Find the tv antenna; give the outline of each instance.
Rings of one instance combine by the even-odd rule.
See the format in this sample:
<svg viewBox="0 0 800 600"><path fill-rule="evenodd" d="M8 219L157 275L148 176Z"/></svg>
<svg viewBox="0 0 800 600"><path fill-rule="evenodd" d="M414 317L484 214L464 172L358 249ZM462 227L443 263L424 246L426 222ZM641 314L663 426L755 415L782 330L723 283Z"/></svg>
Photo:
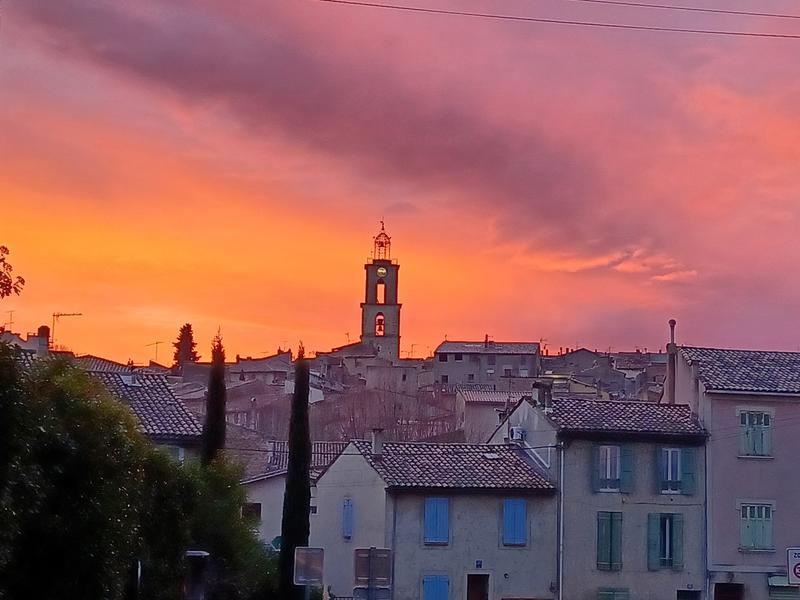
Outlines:
<svg viewBox="0 0 800 600"><path fill-rule="evenodd" d="M145 345L145 347L155 346L155 361L157 364L158 360L158 346L161 344L166 343L162 341L155 341L155 342L148 344Z"/></svg>
<svg viewBox="0 0 800 600"><path fill-rule="evenodd" d="M52 321L51 332L50 347L55 350L55 326L61 317L83 316L82 313L76 313L54 312L52 315Z"/></svg>

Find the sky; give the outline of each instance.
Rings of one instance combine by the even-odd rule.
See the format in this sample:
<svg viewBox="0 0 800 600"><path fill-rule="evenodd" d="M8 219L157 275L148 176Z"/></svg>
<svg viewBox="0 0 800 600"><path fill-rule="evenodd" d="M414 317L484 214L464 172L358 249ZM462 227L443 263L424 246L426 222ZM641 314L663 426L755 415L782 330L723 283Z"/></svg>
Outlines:
<svg viewBox="0 0 800 600"><path fill-rule="evenodd" d="M676 318L679 344L800 350L800 242L800 39L755 38L620 30L416 13L305 0L175 0L126 2L7 0L0 7L0 242L8 246L14 270L28 280L22 296L0 300L0 322L13 317L15 331L32 331L55 311L84 313L56 324L56 343L84 353L140 362L156 357L151 342L162 341L158 358L164 362L181 323L192 322L203 358L220 330L229 355L264 356L280 346L322 351L358 338L365 262L383 217L400 266L402 356L428 354L444 339L542 340L552 352L575 346L615 350L664 347L670 318ZM800 34L800 20L635 8L569 0L395 0L395 4L557 19L708 29ZM676 5L791 13L794 2L686 0Z"/></svg>

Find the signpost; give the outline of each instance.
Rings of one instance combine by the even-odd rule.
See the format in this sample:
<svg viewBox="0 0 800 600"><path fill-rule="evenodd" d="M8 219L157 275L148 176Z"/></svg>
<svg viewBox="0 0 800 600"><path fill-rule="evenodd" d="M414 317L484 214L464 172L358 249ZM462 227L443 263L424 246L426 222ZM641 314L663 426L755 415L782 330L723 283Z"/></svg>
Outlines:
<svg viewBox="0 0 800 600"><path fill-rule="evenodd" d="M303 547L296 547L294 561L294 584L306 586L322 586L323 582L323 574L324 552L323 548Z"/></svg>
<svg viewBox="0 0 800 600"><path fill-rule="evenodd" d="M791 548L787 548L787 563L788 583L791 585L800 585L800 547L793 547Z"/></svg>

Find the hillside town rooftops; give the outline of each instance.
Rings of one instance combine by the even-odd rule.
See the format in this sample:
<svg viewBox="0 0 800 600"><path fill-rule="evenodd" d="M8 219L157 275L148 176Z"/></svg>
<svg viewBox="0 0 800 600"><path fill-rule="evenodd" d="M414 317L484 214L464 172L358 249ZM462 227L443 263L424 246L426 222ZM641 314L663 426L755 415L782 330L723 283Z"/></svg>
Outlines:
<svg viewBox="0 0 800 600"><path fill-rule="evenodd" d="M639 401L594 400L582 398L553 398L549 407L543 408L548 417L558 428L560 432L571 433L620 433L676 436L676 435L704 437L705 432L688 405L670 404L661 404Z"/></svg>
<svg viewBox="0 0 800 600"><path fill-rule="evenodd" d="M156 441L172 441L199 442L202 431L201 426L192 414L172 392L167 383L166 377L157 373L90 371L106 388L109 392L127 404L135 415L143 433Z"/></svg>
<svg viewBox="0 0 800 600"><path fill-rule="evenodd" d="M697 367L699 377L708 391L743 392L800 395L800 352L788 352L703 348L682 346L680 351L690 365Z"/></svg>
<svg viewBox="0 0 800 600"><path fill-rule="evenodd" d="M456 393L462 396L466 404L479 404L502 405L509 403L513 405L519 402L519 400L525 396L531 396L531 392L482 390L472 389L463 389L459 387Z"/></svg>
<svg viewBox="0 0 800 600"><path fill-rule="evenodd" d="M436 354L447 353L478 354L537 354L539 351L539 344L531 342L505 342L485 341L481 342L459 341L444 341L435 350Z"/></svg>
<svg viewBox="0 0 800 600"><path fill-rule="evenodd" d="M388 488L394 490L431 489L456 489L491 492L505 490L549 492L556 488L528 462L519 446L512 444L493 444L398 442L384 442L379 456L372 453L372 443L356 439L353 444L385 482Z"/></svg>

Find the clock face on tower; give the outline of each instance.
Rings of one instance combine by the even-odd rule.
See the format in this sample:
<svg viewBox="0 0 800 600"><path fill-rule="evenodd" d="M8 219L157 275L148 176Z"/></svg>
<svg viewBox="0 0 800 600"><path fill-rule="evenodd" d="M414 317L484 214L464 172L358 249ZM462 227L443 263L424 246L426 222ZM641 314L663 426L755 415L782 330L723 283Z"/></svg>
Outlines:
<svg viewBox="0 0 800 600"><path fill-rule="evenodd" d="M387 274L387 270L384 266L379 266L376 272L379 278L380 277L385 277Z"/></svg>

